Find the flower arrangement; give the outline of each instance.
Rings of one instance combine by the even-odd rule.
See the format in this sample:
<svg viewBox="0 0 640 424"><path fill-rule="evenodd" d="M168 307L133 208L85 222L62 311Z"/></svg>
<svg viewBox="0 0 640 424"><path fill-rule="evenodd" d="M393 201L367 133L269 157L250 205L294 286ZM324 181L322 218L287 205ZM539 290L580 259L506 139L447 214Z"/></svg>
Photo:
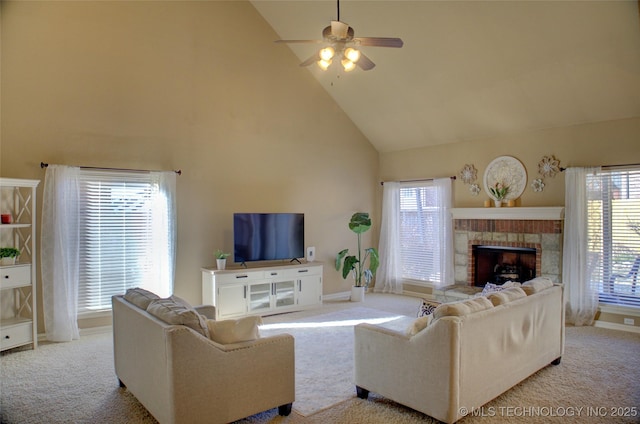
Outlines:
<svg viewBox="0 0 640 424"><path fill-rule="evenodd" d="M509 186L506 186L499 182L496 182L494 186L489 188L490 191L493 196L496 200L502 200L505 198L509 191Z"/></svg>

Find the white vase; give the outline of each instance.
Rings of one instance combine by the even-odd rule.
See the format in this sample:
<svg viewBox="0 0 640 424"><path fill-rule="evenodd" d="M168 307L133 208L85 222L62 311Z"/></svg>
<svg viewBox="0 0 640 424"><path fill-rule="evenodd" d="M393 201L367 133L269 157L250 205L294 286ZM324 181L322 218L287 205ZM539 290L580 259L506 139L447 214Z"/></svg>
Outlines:
<svg viewBox="0 0 640 424"><path fill-rule="evenodd" d="M352 286L351 293L351 299L350 297L351 302L362 302L364 301L365 291L365 287L363 286Z"/></svg>
<svg viewBox="0 0 640 424"><path fill-rule="evenodd" d="M226 267L226 259L216 259L217 267L218 270L224 270Z"/></svg>
<svg viewBox="0 0 640 424"><path fill-rule="evenodd" d="M4 266L8 266L15 265L16 258L14 257L2 257L0 261L0 265Z"/></svg>
<svg viewBox="0 0 640 424"><path fill-rule="evenodd" d="M494 200L494 203L495 207L501 207L502 205L502 200Z"/></svg>

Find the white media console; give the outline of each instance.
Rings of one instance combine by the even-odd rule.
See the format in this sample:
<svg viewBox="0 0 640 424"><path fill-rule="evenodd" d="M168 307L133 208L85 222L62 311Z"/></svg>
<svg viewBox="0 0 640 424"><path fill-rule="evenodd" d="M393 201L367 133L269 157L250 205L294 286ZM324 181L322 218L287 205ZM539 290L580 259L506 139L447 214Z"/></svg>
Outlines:
<svg viewBox="0 0 640 424"><path fill-rule="evenodd" d="M275 266L268 266L257 268L244 268L220 270L213 268L202 268L202 304L213 304L216 308L216 319L220 320L250 315L265 315L302 310L318 306L322 304L322 287L323 265L319 263L307 263L302 264Z"/></svg>

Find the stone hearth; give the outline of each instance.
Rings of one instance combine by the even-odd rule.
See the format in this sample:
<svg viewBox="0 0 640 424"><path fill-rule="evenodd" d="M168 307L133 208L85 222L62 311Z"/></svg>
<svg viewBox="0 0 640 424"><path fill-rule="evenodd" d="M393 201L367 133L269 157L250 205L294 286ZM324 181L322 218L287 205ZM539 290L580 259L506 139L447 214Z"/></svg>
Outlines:
<svg viewBox="0 0 640 424"><path fill-rule="evenodd" d="M523 208L515 208L466 208L453 210L454 226L455 272L455 284L473 284L473 274L475 266L473 255L473 246L484 245L526 248L536 249L536 276L542 276L550 278L553 282L561 282L562 266L563 207Z"/></svg>

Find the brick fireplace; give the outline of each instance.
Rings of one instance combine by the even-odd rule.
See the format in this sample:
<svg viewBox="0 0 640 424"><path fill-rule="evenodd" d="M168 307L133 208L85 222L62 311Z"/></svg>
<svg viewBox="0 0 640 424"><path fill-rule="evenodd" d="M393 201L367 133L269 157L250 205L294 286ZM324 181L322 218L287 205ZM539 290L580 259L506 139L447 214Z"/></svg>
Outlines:
<svg viewBox="0 0 640 424"><path fill-rule="evenodd" d="M479 246L494 248L494 250L506 250L535 252L535 264L530 263L528 267L535 267L535 276L545 276L556 282L561 282L562 266L562 236L564 207L516 207L512 208L453 208L455 261L455 283L474 285L476 267L474 251ZM483 286L484 282L476 281L476 285Z"/></svg>

